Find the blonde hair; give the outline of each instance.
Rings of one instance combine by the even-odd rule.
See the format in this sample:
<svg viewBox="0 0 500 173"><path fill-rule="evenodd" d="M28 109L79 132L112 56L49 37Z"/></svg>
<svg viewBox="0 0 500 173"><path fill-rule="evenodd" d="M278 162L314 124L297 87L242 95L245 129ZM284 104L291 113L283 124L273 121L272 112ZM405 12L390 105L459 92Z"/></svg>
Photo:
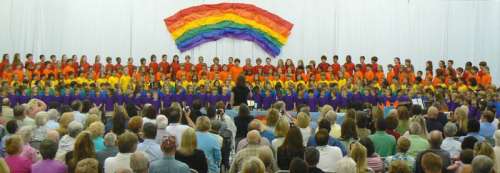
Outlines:
<svg viewBox="0 0 500 173"><path fill-rule="evenodd" d="M67 113L63 113L59 121L60 127L56 130L61 134L59 135L63 136L68 133L67 132L69 124L74 120L74 116L72 112L65 112Z"/></svg>
<svg viewBox="0 0 500 173"><path fill-rule="evenodd" d="M179 151L179 153L186 155L191 155L197 147L197 142L195 130L192 128L188 128L183 132L182 136Z"/></svg>
<svg viewBox="0 0 500 173"><path fill-rule="evenodd" d="M277 123L275 128L275 132L274 132L277 138L278 137L285 137L288 132L288 131L290 127L288 121L284 118L280 118Z"/></svg>
<svg viewBox="0 0 500 173"><path fill-rule="evenodd" d="M22 136L17 135L13 135L9 137L8 137L5 143L5 152L9 155L15 155L21 153L22 149L23 141L21 137Z"/></svg>
<svg viewBox="0 0 500 173"><path fill-rule="evenodd" d="M89 108L88 114L91 115L89 114L94 114L98 116L100 119L101 117L102 112L98 109L100 108L94 107L90 109Z"/></svg>
<svg viewBox="0 0 500 173"><path fill-rule="evenodd" d="M87 130L91 132L92 138L95 138L103 135L104 134L105 126L102 122L96 121L98 122L94 122L88 126Z"/></svg>
<svg viewBox="0 0 500 173"><path fill-rule="evenodd" d="M404 161L400 160L395 160L390 163L389 171L387 172L392 173L411 173L410 169L406 163Z"/></svg>
<svg viewBox="0 0 500 173"><path fill-rule="evenodd" d="M37 126L43 126L47 123L48 119L48 112L42 111L40 112L38 112L35 116L35 121Z"/></svg>
<svg viewBox="0 0 500 173"><path fill-rule="evenodd" d="M78 162L75 169L75 173L93 173L98 172L98 162L96 159L92 158L87 158Z"/></svg>
<svg viewBox="0 0 500 173"><path fill-rule="evenodd" d="M277 122L278 122L280 117L280 112L276 109L272 108L268 110L268 113L266 117L266 125L271 126L276 126Z"/></svg>
<svg viewBox="0 0 500 173"><path fill-rule="evenodd" d="M32 141L31 140L33 136L33 129L35 129L31 126L25 126L21 127L17 133L22 139L25 145L26 144L27 144Z"/></svg>
<svg viewBox="0 0 500 173"><path fill-rule="evenodd" d="M351 151L350 150L349 156L356 162L357 168L357 173L365 173L368 168L367 163L367 150L363 145L358 142L356 142L350 145L353 145L350 147Z"/></svg>
<svg viewBox="0 0 500 173"><path fill-rule="evenodd" d="M259 158L255 157L250 157L249 159L244 162L243 163L241 171L243 173L263 173L265 172L265 168L264 164Z"/></svg>
<svg viewBox="0 0 500 173"><path fill-rule="evenodd" d="M492 147L487 141L482 141L484 142L476 143L474 146L474 155L476 156L480 155L484 155L492 159L493 160L495 160L495 152Z"/></svg>
<svg viewBox="0 0 500 173"><path fill-rule="evenodd" d="M210 120L207 116L201 116L197 118L196 123L196 128L198 131L202 131L203 132L207 131L211 129L211 125Z"/></svg>
<svg viewBox="0 0 500 173"><path fill-rule="evenodd" d="M333 107L329 105L324 105L324 106L320 108L319 113L319 120L323 120L321 119L325 118L326 114L330 111L333 111Z"/></svg>
<svg viewBox="0 0 500 173"><path fill-rule="evenodd" d="M310 122L310 118L307 114L303 112L299 112L297 116L297 126L300 128L307 128L309 126Z"/></svg>
<svg viewBox="0 0 500 173"><path fill-rule="evenodd" d="M463 106L456 108L454 113L457 118L456 117L456 122L458 125L458 127L459 131L463 132L467 132L468 124L468 108L466 106Z"/></svg>
<svg viewBox="0 0 500 173"><path fill-rule="evenodd" d="M95 122L100 121L100 117L96 114L89 114L85 122L85 123L84 127L86 128L90 126L90 124L94 123Z"/></svg>

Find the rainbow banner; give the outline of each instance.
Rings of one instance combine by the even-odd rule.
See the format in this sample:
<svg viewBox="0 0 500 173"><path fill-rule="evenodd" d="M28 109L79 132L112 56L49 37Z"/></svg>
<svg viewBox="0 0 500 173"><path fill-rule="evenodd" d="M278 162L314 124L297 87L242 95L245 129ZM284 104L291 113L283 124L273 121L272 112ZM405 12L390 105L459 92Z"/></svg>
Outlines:
<svg viewBox="0 0 500 173"><path fill-rule="evenodd" d="M280 54L282 46L286 43L291 31L293 24L270 12L250 4L238 3L221 3L217 4L202 5L186 8L167 18L164 21L178 48L182 53L204 43L217 40L226 37L251 41L258 45L269 54L274 57Z"/></svg>

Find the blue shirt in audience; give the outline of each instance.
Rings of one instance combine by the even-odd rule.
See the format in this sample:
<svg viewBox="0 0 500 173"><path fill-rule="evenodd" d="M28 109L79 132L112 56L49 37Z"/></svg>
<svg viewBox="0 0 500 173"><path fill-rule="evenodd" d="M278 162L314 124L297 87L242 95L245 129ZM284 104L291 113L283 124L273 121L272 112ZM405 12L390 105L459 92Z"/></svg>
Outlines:
<svg viewBox="0 0 500 173"><path fill-rule="evenodd" d="M138 144L137 149L138 150L144 152L148 158L150 162L152 162L160 159L163 157L163 153L159 144L157 144L155 140L149 139L145 139L142 143Z"/></svg>
<svg viewBox="0 0 500 173"><path fill-rule="evenodd" d="M215 138L210 134L207 132L203 132L197 131L196 133L197 139L197 143L198 149L202 150L207 158L209 173L218 173L220 168L219 167L222 158L221 155L221 147L216 138Z"/></svg>
<svg viewBox="0 0 500 173"><path fill-rule="evenodd" d="M190 172L190 168L184 163L180 161L174 160L176 159L172 156L164 156L162 159L152 162L149 170L149 173L188 173Z"/></svg>
<svg viewBox="0 0 500 173"><path fill-rule="evenodd" d="M481 122L480 124L480 128L479 135L480 135L485 138L492 138L494 134L496 129L494 125L492 125L494 124L486 121L485 122Z"/></svg>

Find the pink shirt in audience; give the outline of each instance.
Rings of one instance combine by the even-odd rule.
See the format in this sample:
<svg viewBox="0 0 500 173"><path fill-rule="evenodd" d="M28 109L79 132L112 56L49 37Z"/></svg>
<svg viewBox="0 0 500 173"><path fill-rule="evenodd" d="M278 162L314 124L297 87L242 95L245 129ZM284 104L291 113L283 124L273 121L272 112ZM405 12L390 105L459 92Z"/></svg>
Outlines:
<svg viewBox="0 0 500 173"><path fill-rule="evenodd" d="M31 173L31 166L32 162L27 158L19 155L12 155L14 156L9 156L5 157L5 160L10 169L10 172L13 173Z"/></svg>
<svg viewBox="0 0 500 173"><path fill-rule="evenodd" d="M23 149L20 155L25 157L27 158L32 162L30 163L34 163L38 161L37 159L37 155L38 151L34 148L32 147L28 144L27 144L23 146Z"/></svg>

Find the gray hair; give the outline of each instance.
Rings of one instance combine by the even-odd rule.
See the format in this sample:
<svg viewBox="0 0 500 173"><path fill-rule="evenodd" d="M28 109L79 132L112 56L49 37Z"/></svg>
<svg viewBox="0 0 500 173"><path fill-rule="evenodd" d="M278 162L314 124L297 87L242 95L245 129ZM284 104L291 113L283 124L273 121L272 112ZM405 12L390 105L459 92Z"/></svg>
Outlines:
<svg viewBox="0 0 500 173"><path fill-rule="evenodd" d="M137 151L133 153L130 158L130 167L134 173L135 172L138 173L143 172L147 172L147 171L149 167L149 161L147 157L145 156L143 152Z"/></svg>
<svg viewBox="0 0 500 173"><path fill-rule="evenodd" d="M49 120L53 120L57 121L58 120L60 116L59 112L55 109L50 109L46 112L48 113L48 118Z"/></svg>
<svg viewBox="0 0 500 173"><path fill-rule="evenodd" d="M448 122L443 128L443 130L445 137L452 137L456 135L454 134L456 134L458 130L456 125L454 123Z"/></svg>
<svg viewBox="0 0 500 173"><path fill-rule="evenodd" d="M162 129L166 128L168 125L168 119L165 115L161 115L161 114L156 117L156 122L157 128Z"/></svg>
<svg viewBox="0 0 500 173"><path fill-rule="evenodd" d="M331 125L332 124L335 124L337 120L337 113L335 111L332 110L328 111L325 115L325 119L329 121Z"/></svg>
<svg viewBox="0 0 500 173"><path fill-rule="evenodd" d="M356 163L352 158L348 157L343 157L334 164L336 164L335 168L335 172L342 173L356 173L357 171Z"/></svg>
<svg viewBox="0 0 500 173"><path fill-rule="evenodd" d="M472 172L475 173L490 173L493 169L494 165L494 161L490 158L484 155L477 155L472 161Z"/></svg>
<svg viewBox="0 0 500 173"><path fill-rule="evenodd" d="M68 135L71 137L75 138L83 129L83 125L80 123L76 121L72 121L68 126Z"/></svg>
<svg viewBox="0 0 500 173"><path fill-rule="evenodd" d="M108 146L113 146L115 145L117 140L117 136L113 133L107 133L104 137L104 144Z"/></svg>
<svg viewBox="0 0 500 173"><path fill-rule="evenodd" d="M43 111L39 111L41 112L36 113L35 117L35 121L37 126L44 126L46 123L48 119L48 112Z"/></svg>

